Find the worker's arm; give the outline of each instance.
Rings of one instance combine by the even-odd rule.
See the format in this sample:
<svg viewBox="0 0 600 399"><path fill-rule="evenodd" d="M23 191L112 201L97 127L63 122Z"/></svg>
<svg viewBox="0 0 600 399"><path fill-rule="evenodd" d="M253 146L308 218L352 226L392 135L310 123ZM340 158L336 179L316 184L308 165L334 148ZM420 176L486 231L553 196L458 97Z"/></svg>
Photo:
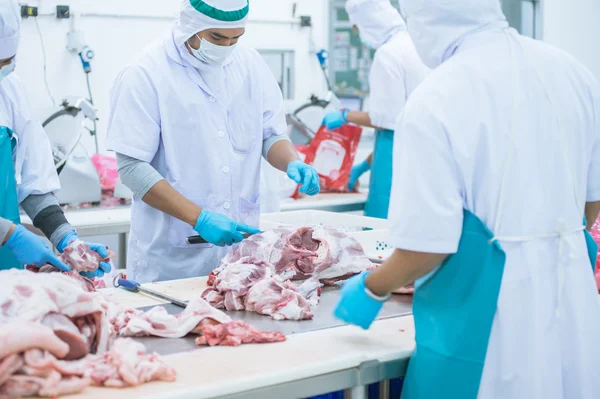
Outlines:
<svg viewBox="0 0 600 399"><path fill-rule="evenodd" d="M2 239L1 245L4 245L16 227L11 221L0 217L0 239Z"/></svg>
<svg viewBox="0 0 600 399"><path fill-rule="evenodd" d="M373 125L370 117L369 113L361 111L349 111L346 116L347 121L354 124L365 127L375 128L376 129L381 129L378 127Z"/></svg>
<svg viewBox="0 0 600 399"><path fill-rule="evenodd" d="M600 201L596 201L598 202L590 202L586 203L585 208L585 214L587 225L587 230L589 231L590 230L597 219L600 212Z"/></svg>
<svg viewBox="0 0 600 399"><path fill-rule="evenodd" d="M123 184L129 188L133 193L135 199L140 199L152 207L170 215L189 224L193 227L202 211L201 208L186 198L172 187L160 174L153 166L146 162L118 153L117 154L117 161L119 174Z"/></svg>
<svg viewBox="0 0 600 399"><path fill-rule="evenodd" d="M33 222L34 226L42 231L55 247L59 248L60 241L70 234L75 233L75 229L70 225L65 216L63 211L60 207L59 203L55 196L51 193L40 195L36 195L32 194L27 196L20 204L23 209Z"/></svg>
<svg viewBox="0 0 600 399"><path fill-rule="evenodd" d="M374 294L381 297L385 296L397 289L412 283L417 279L424 276L444 262L448 255L415 252L397 249L390 258L385 261L384 264L369 274L366 278L366 287Z"/></svg>
<svg viewBox="0 0 600 399"><path fill-rule="evenodd" d="M296 150L292 143L289 139L287 140L280 140L274 143L269 149L267 153L267 159L270 164L277 169L283 172L287 172L288 165L292 162L300 159Z"/></svg>

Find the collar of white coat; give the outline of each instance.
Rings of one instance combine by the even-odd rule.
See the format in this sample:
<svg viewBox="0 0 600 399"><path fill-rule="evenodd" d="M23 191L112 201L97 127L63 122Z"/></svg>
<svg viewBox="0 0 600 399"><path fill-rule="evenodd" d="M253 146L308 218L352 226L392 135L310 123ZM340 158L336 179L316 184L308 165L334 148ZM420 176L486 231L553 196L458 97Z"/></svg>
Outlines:
<svg viewBox="0 0 600 399"><path fill-rule="evenodd" d="M406 18L408 31L422 60L428 67L435 68L451 57L466 37L489 30L506 29L508 25L498 0L400 0L400 5Z"/></svg>

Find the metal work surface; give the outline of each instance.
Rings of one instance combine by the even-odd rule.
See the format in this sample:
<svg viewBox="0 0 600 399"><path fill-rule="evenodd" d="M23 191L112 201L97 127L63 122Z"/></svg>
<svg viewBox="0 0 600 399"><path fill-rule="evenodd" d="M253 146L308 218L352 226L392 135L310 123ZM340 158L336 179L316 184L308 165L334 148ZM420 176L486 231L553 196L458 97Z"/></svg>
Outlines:
<svg viewBox="0 0 600 399"><path fill-rule="evenodd" d="M333 309L337 303L339 288L332 288L328 287L323 289L319 305L314 310L314 318L310 320L294 321L290 320L278 321L274 320L270 317L253 312L239 311L225 312L234 319L245 321L260 330L269 331L276 331L288 335L343 326L347 324L333 316ZM150 352L154 351L162 355L174 354L199 348L194 344L194 336L181 339L172 339L153 337L135 338L145 345ZM386 303L378 316L378 320L408 315L412 314L412 295L393 295L391 299ZM138 309L145 311L155 306L164 306L170 314L180 313L183 309L171 304L142 307Z"/></svg>

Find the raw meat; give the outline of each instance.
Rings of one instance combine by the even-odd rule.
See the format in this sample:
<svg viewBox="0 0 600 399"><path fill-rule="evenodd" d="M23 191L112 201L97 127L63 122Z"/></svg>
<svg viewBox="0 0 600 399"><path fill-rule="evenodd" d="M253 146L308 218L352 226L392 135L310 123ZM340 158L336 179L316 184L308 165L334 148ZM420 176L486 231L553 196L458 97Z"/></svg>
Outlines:
<svg viewBox="0 0 600 399"><path fill-rule="evenodd" d="M281 342L285 341L285 336L277 332L262 332L242 321L233 320L229 322L221 324L207 324L202 326L202 334L195 341L197 345L222 346L239 346L240 344L259 343L268 343Z"/></svg>
<svg viewBox="0 0 600 399"><path fill-rule="evenodd" d="M274 320L296 320L311 319L313 315L310 309L310 305L306 299L299 293L295 285L290 280L283 282L278 277L271 277L262 280L254 285L249 291L245 303L246 310L258 312L257 313L271 316Z"/></svg>
<svg viewBox="0 0 600 399"><path fill-rule="evenodd" d="M121 338L116 340L109 352L100 357L92 358L85 374L90 377L94 384L110 387L116 387L137 386L152 381L174 381L176 378L176 371L164 364L156 354L147 354L143 344L136 342L129 338Z"/></svg>
<svg viewBox="0 0 600 399"><path fill-rule="evenodd" d="M88 353L103 353L108 349L110 329L103 304L98 295L94 293L87 292L78 280L59 273L32 273L28 271L12 269L0 272L0 325L15 321L35 322L41 324L46 324L56 331L59 336L68 337L67 343L70 344L69 358L80 355L82 346L86 345ZM55 314L63 317L53 316Z"/></svg>
<svg viewBox="0 0 600 399"><path fill-rule="evenodd" d="M313 317L310 306L318 304L321 284L315 277L305 281L300 287L296 287L292 282L283 280L277 276L272 276L272 270L269 264L254 257L243 257L236 262L223 269L213 280L213 287L208 288L201 296L213 306L231 311L240 310L256 311L258 313L268 315L278 320L291 319L296 320L309 319ZM297 240L302 238L298 235Z"/></svg>
<svg viewBox="0 0 600 399"><path fill-rule="evenodd" d="M63 253L58 255L61 260L70 267L73 272L87 272L97 270L100 262L110 262L110 259L115 257L115 254L109 250L109 258L103 258L96 252L90 249L86 242L79 240L74 240L65 248ZM60 270L49 264L39 268L39 272L55 272ZM31 272L36 270L30 268Z"/></svg>
<svg viewBox="0 0 600 399"><path fill-rule="evenodd" d="M332 284L337 281L345 279L369 269L372 265L361 246L355 239L330 227L317 226L317 227L304 227L299 229L285 228L279 228L249 237L224 257L219 268L209 275L209 285L213 285L217 276L230 265L237 262L242 258L251 256L271 264L272 272L283 280L301 280L313 276L317 277L326 284Z"/></svg>
<svg viewBox="0 0 600 399"><path fill-rule="evenodd" d="M176 372L161 361L156 354L147 354L144 346L130 339L118 339L114 343L110 351L102 355L88 355L80 360L68 361L58 359L49 352L38 349L31 349L21 354L13 354L3 360L0 364L0 370L6 370L11 372L0 375L6 377L0 380L0 397L7 398L30 396L53 397L81 392L89 385L94 384L99 386L118 387L136 386L151 381L174 381L176 377Z"/></svg>
<svg viewBox="0 0 600 399"><path fill-rule="evenodd" d="M411 284L409 285L398 289L393 292L395 294L399 294L410 295L414 294L414 284Z"/></svg>
<svg viewBox="0 0 600 399"><path fill-rule="evenodd" d="M196 297L190 301L184 311L176 315L169 315L165 308L160 306L155 307L146 312L142 312L138 310L120 308L111 304L112 310L109 311L109 319L115 331L119 334L125 336L154 336L170 338L181 338L190 333L201 335L195 340L198 345L210 345L235 346L245 343L261 343L280 342L285 340L285 336L279 333L271 332L262 332L244 322L232 320L229 316L213 307L200 297Z"/></svg>

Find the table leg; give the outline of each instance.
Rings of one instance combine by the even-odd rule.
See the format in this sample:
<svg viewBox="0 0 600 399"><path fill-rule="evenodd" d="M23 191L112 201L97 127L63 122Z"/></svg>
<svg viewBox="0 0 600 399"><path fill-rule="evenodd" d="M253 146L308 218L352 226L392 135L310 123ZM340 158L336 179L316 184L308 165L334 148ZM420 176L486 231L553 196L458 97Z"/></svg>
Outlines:
<svg viewBox="0 0 600 399"><path fill-rule="evenodd" d="M390 397L390 381L388 380L384 380L379 383L379 399L389 399Z"/></svg>
<svg viewBox="0 0 600 399"><path fill-rule="evenodd" d="M345 399L367 399L368 397L368 387L366 386L359 386L351 388L345 391L344 396Z"/></svg>
<svg viewBox="0 0 600 399"><path fill-rule="evenodd" d="M119 235L118 254L118 268L122 269L126 269L127 251L127 233L120 233Z"/></svg>

